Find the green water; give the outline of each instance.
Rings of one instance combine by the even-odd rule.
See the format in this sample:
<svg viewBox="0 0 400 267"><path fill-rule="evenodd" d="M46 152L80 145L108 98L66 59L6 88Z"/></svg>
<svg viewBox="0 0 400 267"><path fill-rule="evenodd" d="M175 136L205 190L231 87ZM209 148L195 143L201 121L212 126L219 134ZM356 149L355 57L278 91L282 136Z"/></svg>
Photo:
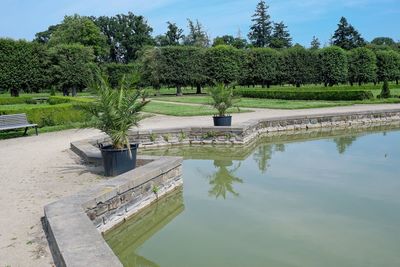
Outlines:
<svg viewBox="0 0 400 267"><path fill-rule="evenodd" d="M241 266L356 267L395 267L400 265L400 129L374 129L373 132L320 132L288 137L269 138L245 148L184 147L152 152L153 154L184 155L184 188L165 198L120 227L107 234L105 238L125 266L169 266L173 267L208 266Z"/></svg>

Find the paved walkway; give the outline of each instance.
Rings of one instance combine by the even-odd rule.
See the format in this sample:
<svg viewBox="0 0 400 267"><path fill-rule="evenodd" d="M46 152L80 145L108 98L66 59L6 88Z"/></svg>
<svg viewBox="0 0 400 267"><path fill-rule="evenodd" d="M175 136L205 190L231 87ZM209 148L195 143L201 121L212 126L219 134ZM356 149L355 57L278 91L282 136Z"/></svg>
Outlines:
<svg viewBox="0 0 400 267"><path fill-rule="evenodd" d="M379 105L358 105L337 107L321 108L309 109L293 110L271 109L253 109L255 112L232 114L233 118L233 126L252 119L273 118L284 116L297 115L311 115L332 113L341 112L369 111L376 110L400 109L400 104L381 104ZM213 126L213 121L211 116L180 117L167 116L162 115L159 115L152 117L145 120L140 123L140 129L149 129L176 128L193 126Z"/></svg>
<svg viewBox="0 0 400 267"><path fill-rule="evenodd" d="M52 260L42 228L40 219L43 215L43 206L56 200L79 191L99 181L99 176L88 171L84 166L80 165L79 159L68 150L70 142L91 137L100 134L97 130L70 130L28 137L5 140L0 140L0 186L1 190L0 199L0 209L3 213L0 217L0 267L8 266L15 267L20 267L52 266ZM252 119L269 118L292 115L313 115L322 113L363 111L400 108L400 103L387 105L366 105L300 110L286 110L258 109L254 112L237 114L233 114L233 123L237 124ZM175 127L200 126L212 126L211 116L191 117L182 117L160 116L156 115L141 122L142 129L155 129Z"/></svg>

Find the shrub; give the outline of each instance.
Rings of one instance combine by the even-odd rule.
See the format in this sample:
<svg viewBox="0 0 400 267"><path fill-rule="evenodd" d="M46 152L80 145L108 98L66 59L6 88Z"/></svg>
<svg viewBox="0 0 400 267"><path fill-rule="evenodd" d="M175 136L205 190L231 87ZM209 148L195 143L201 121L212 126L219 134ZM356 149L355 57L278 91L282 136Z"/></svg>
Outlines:
<svg viewBox="0 0 400 267"><path fill-rule="evenodd" d="M21 105L21 107L16 106L12 107L4 108L0 108L0 115L25 113L27 114L28 120L32 123L36 123L39 127L59 125L68 124L76 122L83 122L87 119L83 112L74 108L73 104L61 104L59 105L29 105L27 108L27 105Z"/></svg>
<svg viewBox="0 0 400 267"><path fill-rule="evenodd" d="M49 96L49 104L52 105L56 105L66 103L87 103L92 102L95 100L92 98L74 97L55 96L51 96L50 98Z"/></svg>
<svg viewBox="0 0 400 267"><path fill-rule="evenodd" d="M371 91L355 90L293 90L244 90L236 92L244 97L255 98L279 99L290 100L321 100L344 101L359 100L372 99L373 95Z"/></svg>
<svg viewBox="0 0 400 267"><path fill-rule="evenodd" d="M383 85L382 90L380 94L380 98L390 98L391 96L389 86L387 79L385 79Z"/></svg>
<svg viewBox="0 0 400 267"><path fill-rule="evenodd" d="M29 100L33 98L29 97L25 97L22 96L18 97L0 97L0 105L8 105L23 104L27 102Z"/></svg>

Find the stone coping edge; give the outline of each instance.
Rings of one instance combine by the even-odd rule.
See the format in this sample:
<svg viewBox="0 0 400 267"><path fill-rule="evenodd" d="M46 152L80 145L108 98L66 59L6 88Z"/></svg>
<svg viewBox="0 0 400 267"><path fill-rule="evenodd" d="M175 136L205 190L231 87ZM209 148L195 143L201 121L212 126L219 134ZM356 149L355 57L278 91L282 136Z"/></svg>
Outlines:
<svg viewBox="0 0 400 267"><path fill-rule="evenodd" d="M242 145L250 143L261 134L266 134L272 132L281 132L314 128L345 128L355 125L382 124L389 123L393 121L400 121L400 109L380 109L382 110L323 113L314 115L296 115L262 119L251 120L231 127L194 127L174 128L150 130L130 130L130 140L140 144L140 147L147 148L155 148L165 146L182 145L195 144L193 145L214 144L238 144ZM77 154L86 162L101 165L101 153L96 143L109 143L109 139L105 134L71 143L71 150Z"/></svg>
<svg viewBox="0 0 400 267"><path fill-rule="evenodd" d="M78 267L85 267L89 266L96 267L122 267L122 264L107 244L99 230L87 214L88 211L97 207L118 196L136 188L141 188L143 184L151 182L158 177L161 177L172 170L178 169L172 174L180 176L181 172L182 158L178 157L162 157L138 156L138 160L144 160L146 164L114 178L99 183L87 189L65 198L47 205L44 208L44 226L49 244L53 257L55 265L61 267L69 266ZM165 194L177 187L182 185L181 180L175 177L176 183L164 190L160 195ZM139 208L143 208L153 202L147 198L147 201ZM119 222L110 220L113 224ZM137 207L134 212L140 211ZM108 228L113 227L110 224Z"/></svg>

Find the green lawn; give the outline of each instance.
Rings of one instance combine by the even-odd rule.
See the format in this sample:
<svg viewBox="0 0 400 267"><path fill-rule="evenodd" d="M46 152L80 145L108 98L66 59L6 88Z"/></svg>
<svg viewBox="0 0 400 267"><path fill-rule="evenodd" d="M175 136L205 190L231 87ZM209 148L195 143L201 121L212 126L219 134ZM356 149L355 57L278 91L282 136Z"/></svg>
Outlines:
<svg viewBox="0 0 400 267"><path fill-rule="evenodd" d="M316 108L325 107L342 106L346 106L356 104L368 104L391 103L400 103L400 98L380 99L376 99L360 101L312 101L290 100L268 99L245 98L241 98L237 104L239 107L248 108L260 108L283 109L299 109ZM170 102L188 103L201 104L211 104L211 99L207 96L185 96L181 97L158 97L154 99L159 100Z"/></svg>
<svg viewBox="0 0 400 267"><path fill-rule="evenodd" d="M217 114L215 110L208 106L196 106L182 105L170 103L155 102L151 102L144 108L144 112L168 115L173 116L193 116L208 115L212 115ZM235 108L228 109L228 113L251 112L248 110L239 110Z"/></svg>

